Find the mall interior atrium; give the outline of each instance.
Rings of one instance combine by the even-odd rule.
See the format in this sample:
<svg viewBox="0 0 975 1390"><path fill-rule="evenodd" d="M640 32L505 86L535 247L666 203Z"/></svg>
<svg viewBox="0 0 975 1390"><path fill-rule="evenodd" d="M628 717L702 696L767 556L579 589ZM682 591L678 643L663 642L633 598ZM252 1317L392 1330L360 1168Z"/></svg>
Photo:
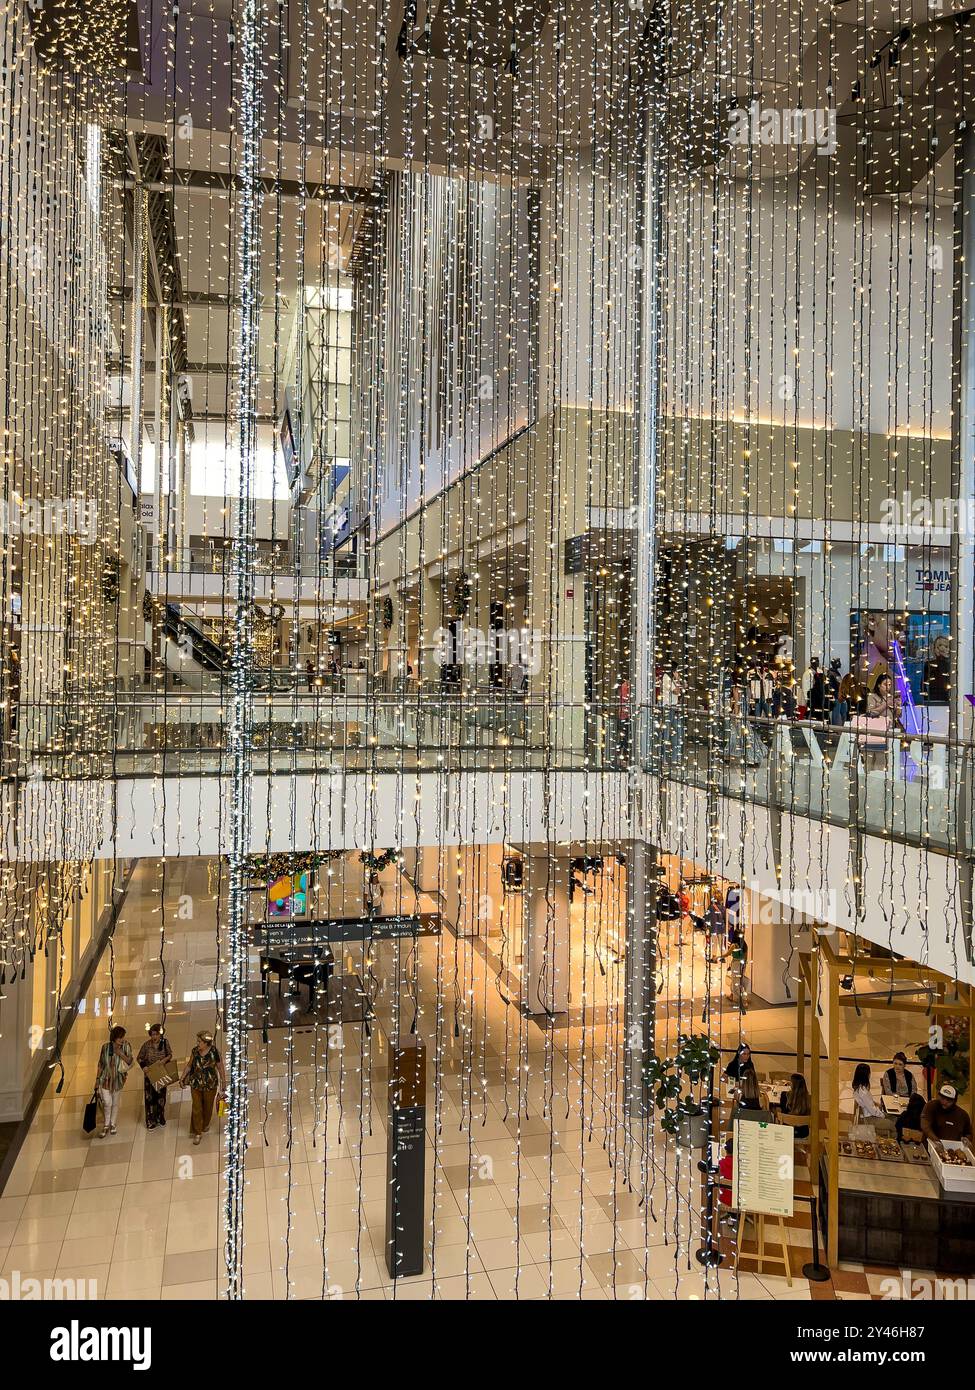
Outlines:
<svg viewBox="0 0 975 1390"><path fill-rule="evenodd" d="M841 1302L975 1297L975 1178L970 1060L975 1008L975 0L0 0L4 76L0 103L0 1295L51 1300Z"/></svg>

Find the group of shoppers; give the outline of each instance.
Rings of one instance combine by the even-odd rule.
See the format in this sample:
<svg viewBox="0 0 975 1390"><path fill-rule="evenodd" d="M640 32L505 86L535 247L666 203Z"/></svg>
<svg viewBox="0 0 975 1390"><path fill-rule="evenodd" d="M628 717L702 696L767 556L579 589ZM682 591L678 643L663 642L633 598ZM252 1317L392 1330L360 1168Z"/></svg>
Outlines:
<svg viewBox="0 0 975 1390"><path fill-rule="evenodd" d="M710 687L706 701L712 713L723 721L725 759L758 767L767 751L768 736L762 733L762 720L802 717L839 727L862 717L872 724L863 732L859 742L868 768L886 756L889 734L901 726L902 700L887 660L878 660L868 668L861 659L844 674L841 658L835 656L827 664L817 655L801 673L788 662L768 659L749 660L738 654L716 685ZM658 749L663 761L673 763L683 760L691 693L679 663L672 661L657 669ZM928 701L942 693L933 662L927 662L921 697Z"/></svg>
<svg viewBox="0 0 975 1390"><path fill-rule="evenodd" d="M226 1090L226 1075L223 1062L212 1035L204 1030L197 1034L196 1042L179 1078L179 1085L191 1088L191 1133L195 1145L210 1128L215 1102ZM103 1125L99 1137L116 1133L120 1099L133 1063L133 1053L123 1025L112 1026L108 1040L100 1050L96 1076L96 1088L102 1111ZM167 1083L150 1078L150 1069L160 1062L173 1062L173 1051L160 1023L151 1026L136 1059L143 1074L145 1123L148 1130L166 1125Z"/></svg>

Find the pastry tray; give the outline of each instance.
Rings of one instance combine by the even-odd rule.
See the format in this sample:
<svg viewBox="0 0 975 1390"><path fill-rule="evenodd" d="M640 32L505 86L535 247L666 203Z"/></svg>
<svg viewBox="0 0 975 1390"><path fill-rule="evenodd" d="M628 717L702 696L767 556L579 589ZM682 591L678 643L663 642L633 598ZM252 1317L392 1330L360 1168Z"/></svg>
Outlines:
<svg viewBox="0 0 975 1390"><path fill-rule="evenodd" d="M900 1144L892 1140L880 1140L877 1146L877 1156L880 1161L891 1162L901 1162L905 1161L904 1154ZM885 1149L890 1151L885 1152Z"/></svg>

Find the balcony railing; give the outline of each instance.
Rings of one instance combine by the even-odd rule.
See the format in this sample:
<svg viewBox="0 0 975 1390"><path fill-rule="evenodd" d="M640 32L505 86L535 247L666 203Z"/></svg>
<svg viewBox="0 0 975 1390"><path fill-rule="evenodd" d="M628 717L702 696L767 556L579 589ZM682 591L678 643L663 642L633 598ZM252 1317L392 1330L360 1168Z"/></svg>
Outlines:
<svg viewBox="0 0 975 1390"><path fill-rule="evenodd" d="M834 726L824 722L722 717L710 719L698 711L661 710L642 725L641 764L661 777L781 811L885 836L924 847L969 854L975 851L975 835L970 814L975 748L970 744L951 744L943 736L912 737L895 728L885 731L853 724Z"/></svg>
<svg viewBox="0 0 975 1390"><path fill-rule="evenodd" d="M162 565L154 549L149 558L149 571L159 576L185 577L192 575L231 577L231 558L228 550L190 550L178 561ZM365 574L364 557L358 554L339 552L321 559L313 555L302 556L298 565L298 577L304 579L333 578L362 578ZM290 577L295 575L295 561L287 554L261 553L254 557L251 569L254 575L260 577Z"/></svg>
<svg viewBox="0 0 975 1390"><path fill-rule="evenodd" d="M365 693L353 687L357 673L308 689L304 673L266 672L256 677L254 693L254 752L257 771L388 771L561 770L624 771L634 766L666 780L774 809L965 856L975 855L972 817L974 748L935 736L911 738L897 730L880 732L801 721L709 717L699 710L640 710L634 720L621 718L618 703L563 702L499 691ZM213 774L226 770L228 702L220 686L212 691L125 692L80 706L76 699L20 705L5 748L6 776L52 778Z"/></svg>

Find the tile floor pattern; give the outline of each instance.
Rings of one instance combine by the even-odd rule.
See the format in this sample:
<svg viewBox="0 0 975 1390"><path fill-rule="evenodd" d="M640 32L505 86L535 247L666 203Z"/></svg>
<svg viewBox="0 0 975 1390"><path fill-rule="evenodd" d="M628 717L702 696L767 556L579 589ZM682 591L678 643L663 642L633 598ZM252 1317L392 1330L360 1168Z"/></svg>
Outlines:
<svg viewBox="0 0 975 1390"><path fill-rule="evenodd" d="M449 935L423 940L415 954L391 944L376 948L373 963L345 962L371 978L378 1013L369 1038L358 1025L344 1028L340 1037L276 1030L267 1048L251 1033L251 1094L244 1219L246 1298L501 1299L867 1298L878 1295L884 1272L854 1267L838 1270L828 1285L809 1284L799 1273L811 1240L804 1206L788 1225L794 1284L748 1260L705 1275L697 1263L699 1175L662 1147L648 1158L625 1139L620 1093L621 968L598 971L582 946L573 965L575 1010L569 1025L544 1031L505 1003L481 951ZM104 959L65 1046L66 1086L43 1100L0 1201L0 1277L93 1280L98 1297L140 1299L216 1298L225 1290L220 1166L224 1158L217 1123L198 1148L189 1144L188 1101L170 1100L168 1126L148 1133L143 1123L141 1077L131 1076L123 1096L118 1133L103 1140L83 1134L81 1120L106 1022L110 962ZM413 1279L390 1280L384 1264L386 1047L397 975L402 982L400 1027L407 1027L415 1004L430 1049L427 1160L427 1272ZM178 1058L184 1059L197 1029L216 1022L214 982L219 971L212 862L183 860L167 865L165 967L169 1008L166 1028ZM115 1021L125 1022L135 1048L160 1010L160 869L145 861L135 871L115 937ZM747 1030L755 1046L785 1049L793 1042L794 1014L782 1009L749 1013ZM843 1040L844 1053L864 1047L887 1055L903 1021L892 1015ZM191 922L177 917L178 901L194 903ZM737 1037L738 1020L729 1010L727 1042Z"/></svg>

